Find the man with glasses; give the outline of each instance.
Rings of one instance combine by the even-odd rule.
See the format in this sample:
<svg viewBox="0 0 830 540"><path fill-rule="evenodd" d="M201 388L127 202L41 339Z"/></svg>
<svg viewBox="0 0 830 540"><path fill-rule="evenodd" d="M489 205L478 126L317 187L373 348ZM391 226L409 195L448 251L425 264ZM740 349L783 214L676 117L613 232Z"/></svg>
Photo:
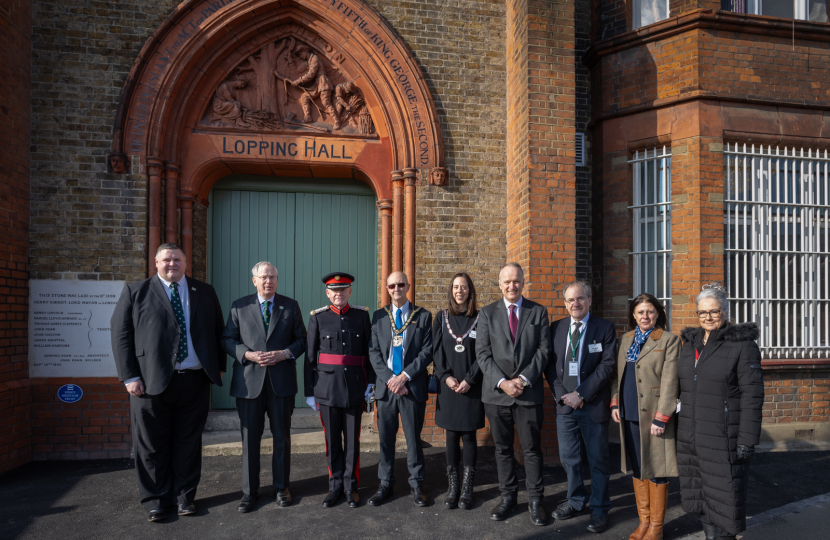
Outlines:
<svg viewBox="0 0 830 540"><path fill-rule="evenodd" d="M407 276L402 272L394 272L387 279L387 287L393 303L375 312L372 321L372 332L369 356L376 375L375 397L377 404L377 418L380 442L380 458L378 470L380 485L377 491L367 502L373 506L380 506L391 494L395 482L394 465L396 437L399 425L398 416L402 425L407 445L407 462L411 492L416 506L427 506L427 497L422 488L424 477L424 460L420 436L425 417L426 402L428 397L428 377L425 369L432 361L432 316L430 312L409 302L406 297L410 287Z"/></svg>
<svg viewBox="0 0 830 540"><path fill-rule="evenodd" d="M567 499L552 514L557 520L565 520L586 512L588 496L582 477L582 446L583 440L591 473L590 507L592 512L587 531L601 533L607 528L607 516L611 505L608 489L609 477L608 440L611 394L610 382L615 364L616 333L613 323L590 314L591 290L587 283L576 281L563 286L563 294L565 306L570 316L555 322L551 327L553 342L550 361L545 374L556 401L556 417L560 459L568 479Z"/></svg>
<svg viewBox="0 0 830 540"><path fill-rule="evenodd" d="M245 513L252 511L259 493L260 471L260 448L264 427L264 418L267 411L273 438L272 468L276 502L284 508L292 503L289 487L290 459L291 447L290 430L297 385L296 360L306 349L306 331L298 304L295 300L276 293L278 282L277 268L264 260L252 268L252 280L257 292L233 302L222 338L223 348L234 360L230 395L235 397L242 431L243 455L242 471L243 495L238 507L238 512Z"/></svg>
<svg viewBox="0 0 830 540"><path fill-rule="evenodd" d="M371 391L371 385L374 381L374 373L368 360L371 326L367 307L349 304L354 277L344 272L335 272L322 277L330 304L312 311L309 322L305 366L304 391L309 406L319 411L326 438L326 456L329 474L329 492L322 503L325 508L333 506L344 493L349 507L356 508L359 504L358 488L359 478L359 439L364 402Z"/></svg>

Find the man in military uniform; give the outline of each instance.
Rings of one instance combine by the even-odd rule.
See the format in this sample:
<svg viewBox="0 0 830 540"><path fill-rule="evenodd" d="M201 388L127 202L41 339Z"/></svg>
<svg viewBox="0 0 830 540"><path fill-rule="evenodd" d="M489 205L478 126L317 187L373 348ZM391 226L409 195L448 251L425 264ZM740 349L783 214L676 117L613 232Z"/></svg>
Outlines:
<svg viewBox="0 0 830 540"><path fill-rule="evenodd" d="M305 367L305 393L309 406L320 412L326 439L326 455L329 472L329 492L323 503L324 508L333 506L345 491L348 505L353 508L358 507L359 453L359 438L364 401L371 393L375 376L368 359L371 325L367 307L348 304L354 277L341 271L326 275L322 280L331 305L312 311L308 328Z"/></svg>

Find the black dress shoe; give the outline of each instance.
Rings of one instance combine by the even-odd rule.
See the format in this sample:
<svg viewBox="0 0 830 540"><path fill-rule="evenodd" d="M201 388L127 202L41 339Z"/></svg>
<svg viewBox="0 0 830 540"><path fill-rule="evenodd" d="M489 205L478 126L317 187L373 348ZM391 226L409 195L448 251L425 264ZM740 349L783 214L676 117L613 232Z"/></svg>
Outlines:
<svg viewBox="0 0 830 540"><path fill-rule="evenodd" d="M540 500L531 500L528 507L531 521L534 525L541 526L545 525L547 522L547 512L542 505Z"/></svg>
<svg viewBox="0 0 830 540"><path fill-rule="evenodd" d="M276 501L279 506L283 507L287 507L291 505L293 501L292 496L287 488L280 491L277 491L276 496Z"/></svg>
<svg viewBox="0 0 830 540"><path fill-rule="evenodd" d="M192 516L196 514L196 507L194 503L179 503L178 506L177 512L179 516Z"/></svg>
<svg viewBox="0 0 830 540"><path fill-rule="evenodd" d="M239 504L237 509L239 513L246 513L250 512L253 508L258 497L256 494L251 496L247 495L244 495Z"/></svg>
<svg viewBox="0 0 830 540"><path fill-rule="evenodd" d="M594 514L591 518L587 527L587 530L591 532L598 533L605 531L607 524L608 519L606 515Z"/></svg>
<svg viewBox="0 0 830 540"><path fill-rule="evenodd" d="M417 506L424 507L428 506L427 496L422 490L421 486L416 486L411 489L411 493L413 497L414 502Z"/></svg>
<svg viewBox="0 0 830 540"><path fill-rule="evenodd" d="M154 508L148 512L147 517L148 521L152 522L156 522L161 521L167 518L167 513L164 509L160 508Z"/></svg>
<svg viewBox="0 0 830 540"><path fill-rule="evenodd" d="M574 509L567 501L558 506L552 513L552 517L558 520L566 520L584 513L585 509L578 510Z"/></svg>
<svg viewBox="0 0 830 540"><path fill-rule="evenodd" d="M507 498L503 498L499 504L492 509L490 517L492 520L499 521L507 519L517 504L516 499Z"/></svg>
<svg viewBox="0 0 830 540"><path fill-rule="evenodd" d="M346 501L349 507L353 508L357 508L359 504L360 499L359 495L357 491L347 491L346 494Z"/></svg>
<svg viewBox="0 0 830 540"><path fill-rule="evenodd" d="M368 500L368 504L372 506L379 506L391 495L392 491L392 486L387 486L381 484L375 494Z"/></svg>
<svg viewBox="0 0 830 540"><path fill-rule="evenodd" d="M323 502L323 506L327 508L334 506L339 498L343 492L339 490L334 491L330 491L325 498Z"/></svg>

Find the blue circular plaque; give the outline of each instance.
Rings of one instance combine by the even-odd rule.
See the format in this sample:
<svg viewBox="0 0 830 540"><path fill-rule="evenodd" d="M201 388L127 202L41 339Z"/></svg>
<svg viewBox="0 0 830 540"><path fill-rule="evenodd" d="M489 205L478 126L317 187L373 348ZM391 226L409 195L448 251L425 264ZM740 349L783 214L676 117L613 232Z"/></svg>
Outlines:
<svg viewBox="0 0 830 540"><path fill-rule="evenodd" d="M71 384L64 385L58 390L57 395L60 400L66 403L73 403L82 399L83 393L82 389L79 386Z"/></svg>

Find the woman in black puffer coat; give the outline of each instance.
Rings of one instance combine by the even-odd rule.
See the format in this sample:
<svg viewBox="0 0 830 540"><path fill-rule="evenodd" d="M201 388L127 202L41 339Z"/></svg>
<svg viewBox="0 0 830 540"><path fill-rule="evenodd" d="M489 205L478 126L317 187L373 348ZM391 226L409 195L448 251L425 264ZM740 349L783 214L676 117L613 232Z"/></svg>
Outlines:
<svg viewBox="0 0 830 540"><path fill-rule="evenodd" d="M746 502L749 462L760 437L764 392L759 350L755 341L760 334L755 323L733 324L728 321L728 300L724 289L718 284L705 286L697 299L697 307L701 328L686 328L681 334L683 346L679 361L680 395L681 408L678 419L677 454L683 510L700 514L707 540L732 539L746 528Z"/></svg>

